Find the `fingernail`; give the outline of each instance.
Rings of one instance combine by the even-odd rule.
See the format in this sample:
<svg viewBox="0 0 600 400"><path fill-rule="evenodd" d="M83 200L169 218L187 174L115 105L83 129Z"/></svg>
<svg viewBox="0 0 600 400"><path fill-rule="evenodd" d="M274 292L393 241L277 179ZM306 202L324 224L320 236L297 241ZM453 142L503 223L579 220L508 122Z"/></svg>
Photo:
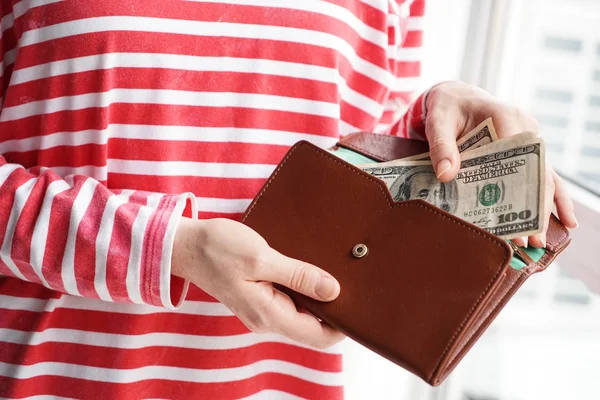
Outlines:
<svg viewBox="0 0 600 400"><path fill-rule="evenodd" d="M319 280L316 286L315 290L317 295L324 299L330 299L334 294L336 289L336 285L335 281L331 278L327 276L322 276Z"/></svg>
<svg viewBox="0 0 600 400"><path fill-rule="evenodd" d="M575 228L578 228L579 226L579 224L576 218L576 217L573 216L573 219L575 223Z"/></svg>
<svg viewBox="0 0 600 400"><path fill-rule="evenodd" d="M528 237L525 237L523 238L524 242L524 246L522 247L527 248L528 248Z"/></svg>
<svg viewBox="0 0 600 400"><path fill-rule="evenodd" d="M451 169L451 163L448 159L444 159L437 164L436 172L436 176L438 179L446 172Z"/></svg>

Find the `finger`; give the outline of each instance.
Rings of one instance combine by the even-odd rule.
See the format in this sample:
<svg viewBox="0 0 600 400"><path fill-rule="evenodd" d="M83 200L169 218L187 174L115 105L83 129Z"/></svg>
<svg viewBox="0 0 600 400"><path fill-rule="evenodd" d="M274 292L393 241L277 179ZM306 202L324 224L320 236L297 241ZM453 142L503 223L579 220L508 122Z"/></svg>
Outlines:
<svg viewBox="0 0 600 400"><path fill-rule="evenodd" d="M553 176L551 167L546 169L546 170L544 208L544 214L543 212L541 223L543 223L543 228L542 232L536 235L530 237L529 242L533 247L542 248L546 246L546 232L548 225L551 212L552 212L554 201L553 202L555 189Z"/></svg>
<svg viewBox="0 0 600 400"><path fill-rule="evenodd" d="M316 316L311 312L305 308L300 306L296 306L296 308L299 313L303 313L311 316L315 318L320 322L322 321L321 319Z"/></svg>
<svg viewBox="0 0 600 400"><path fill-rule="evenodd" d="M567 227L572 229L578 227L578 223L574 211L574 205L572 200L568 194L566 186L561 177L553 170L553 175L555 188L554 199L556 205L558 216L562 223Z"/></svg>
<svg viewBox="0 0 600 400"><path fill-rule="evenodd" d="M456 175L460 166L460 158L456 142L459 131L458 126L458 110L452 111L433 107L428 113L426 124L426 136L428 140L430 149L430 155L438 180L445 182L452 180Z"/></svg>
<svg viewBox="0 0 600 400"><path fill-rule="evenodd" d="M533 117L529 116L516 107L502 107L495 110L496 111L493 116L494 127L499 138L504 138L526 131L532 132L537 134L539 130L539 124Z"/></svg>
<svg viewBox="0 0 600 400"><path fill-rule="evenodd" d="M528 247L528 238L526 237L519 237L521 238L516 238L512 239L512 242L518 246L523 247Z"/></svg>
<svg viewBox="0 0 600 400"><path fill-rule="evenodd" d="M312 347L323 349L331 346L344 339L345 336L325 323L321 322L313 315L308 312L299 312L290 297L274 288L274 292L270 312L273 331L281 334L293 340L303 343Z"/></svg>
<svg viewBox="0 0 600 400"><path fill-rule="evenodd" d="M316 300L325 301L330 301L335 299L339 294L340 290L340 286L335 278L325 271L311 264L304 262L285 256L273 250L273 254L269 258L269 266L262 271L260 279L280 284Z"/></svg>

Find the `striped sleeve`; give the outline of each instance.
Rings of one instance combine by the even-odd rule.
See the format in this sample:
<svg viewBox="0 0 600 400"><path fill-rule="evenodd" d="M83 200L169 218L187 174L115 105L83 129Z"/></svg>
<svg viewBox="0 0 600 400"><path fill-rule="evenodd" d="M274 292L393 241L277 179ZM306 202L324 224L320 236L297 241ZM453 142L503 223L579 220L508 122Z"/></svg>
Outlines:
<svg viewBox="0 0 600 400"><path fill-rule="evenodd" d="M50 169L37 167L27 170L0 157L0 274L40 284L52 289L73 295L118 302L126 302L174 308L180 305L186 293L188 283L170 275L172 246L177 225L189 200L194 216L195 201L192 194L168 195L135 191L114 192L94 179L79 175L72 175L62 178Z"/></svg>
<svg viewBox="0 0 600 400"><path fill-rule="evenodd" d="M424 139L424 122L425 114L424 101L426 93L416 96L421 84L421 62L423 39L423 21L425 10L425 0L389 0L388 26L389 54L389 67L395 78L391 93L385 104L384 113L378 126L378 132L404 137Z"/></svg>
<svg viewBox="0 0 600 400"><path fill-rule="evenodd" d="M0 274L40 284L52 289L73 295L118 302L126 302L175 308L184 300L188 283L170 275L171 255L176 227L188 200L193 200L191 194L171 195L134 191L123 191L116 193L94 179L80 175L73 175L63 178L50 169L37 167L27 170L18 164L9 163L0 155ZM0 38L0 77L1 93L5 93L11 78L18 40L14 28L14 19L21 17L27 10L27 5L22 1L13 6L1 3L2 31ZM195 200L189 202L195 211ZM6 134L0 130L0 138Z"/></svg>

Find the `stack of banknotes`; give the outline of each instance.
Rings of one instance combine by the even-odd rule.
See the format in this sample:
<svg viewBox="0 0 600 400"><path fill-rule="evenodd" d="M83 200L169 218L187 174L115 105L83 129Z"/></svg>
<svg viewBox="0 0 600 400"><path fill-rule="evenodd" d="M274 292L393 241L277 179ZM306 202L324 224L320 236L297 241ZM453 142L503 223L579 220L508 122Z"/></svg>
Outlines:
<svg viewBox="0 0 600 400"><path fill-rule="evenodd" d="M532 132L524 132L502 139L498 139L491 119L487 119L473 130L459 139L457 143L461 157L460 169L456 178L449 182L443 183L437 180L431 160L428 153L383 163L374 163L357 165L362 169L385 182L395 201L422 199L489 232L505 239L529 236L541 232L544 224L545 154L543 140Z"/></svg>

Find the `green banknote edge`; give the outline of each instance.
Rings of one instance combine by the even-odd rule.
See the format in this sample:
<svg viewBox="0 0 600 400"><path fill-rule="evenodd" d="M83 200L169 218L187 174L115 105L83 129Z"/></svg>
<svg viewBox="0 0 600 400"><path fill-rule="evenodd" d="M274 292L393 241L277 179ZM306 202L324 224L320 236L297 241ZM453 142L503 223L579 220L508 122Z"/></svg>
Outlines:
<svg viewBox="0 0 600 400"><path fill-rule="evenodd" d="M373 163L377 161L350 150L342 148L328 150L333 154L345 161L351 164ZM545 249L531 248L525 248L521 247L519 248L535 261L539 261L545 253ZM520 270L526 266L524 262L514 256L511 260L510 265L514 270Z"/></svg>
<svg viewBox="0 0 600 400"><path fill-rule="evenodd" d="M338 147L338 148L329 150L330 152L343 160L353 165L365 163L373 163L377 162L377 161L355 152L344 148Z"/></svg>

